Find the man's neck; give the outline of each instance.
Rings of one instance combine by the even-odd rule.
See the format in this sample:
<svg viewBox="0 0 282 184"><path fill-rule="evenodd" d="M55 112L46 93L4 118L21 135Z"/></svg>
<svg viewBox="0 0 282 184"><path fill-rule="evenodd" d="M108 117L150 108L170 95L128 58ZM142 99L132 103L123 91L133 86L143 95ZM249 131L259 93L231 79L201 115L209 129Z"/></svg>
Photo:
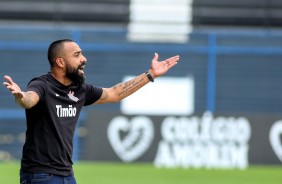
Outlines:
<svg viewBox="0 0 282 184"><path fill-rule="evenodd" d="M68 86L72 84L72 81L63 74L61 72L57 72L53 70L51 70L50 73L57 81L66 86Z"/></svg>

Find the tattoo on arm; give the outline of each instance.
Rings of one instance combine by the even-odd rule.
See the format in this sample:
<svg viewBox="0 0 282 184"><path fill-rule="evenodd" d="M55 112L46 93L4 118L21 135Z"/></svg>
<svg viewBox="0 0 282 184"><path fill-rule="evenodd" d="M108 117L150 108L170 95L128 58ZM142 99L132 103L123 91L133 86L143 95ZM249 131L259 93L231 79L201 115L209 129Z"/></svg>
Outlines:
<svg viewBox="0 0 282 184"><path fill-rule="evenodd" d="M95 103L100 103L100 104L112 102L118 102L123 99L135 92L149 82L148 78L146 81L146 75L144 74L126 82L117 84L111 88L105 89L103 91L102 95L98 101Z"/></svg>
<svg viewBox="0 0 282 184"><path fill-rule="evenodd" d="M144 77L143 77L139 79L138 78L130 80L130 81L123 83L119 84L113 88L119 88L121 89L118 95L123 98L128 96L130 95L139 89L143 86L144 86L145 82L144 84Z"/></svg>

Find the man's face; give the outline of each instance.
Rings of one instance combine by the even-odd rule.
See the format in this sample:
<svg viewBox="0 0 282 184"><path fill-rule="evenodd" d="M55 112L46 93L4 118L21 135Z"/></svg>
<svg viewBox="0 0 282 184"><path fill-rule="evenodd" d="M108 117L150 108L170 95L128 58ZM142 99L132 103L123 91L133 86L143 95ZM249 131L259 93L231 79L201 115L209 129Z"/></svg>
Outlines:
<svg viewBox="0 0 282 184"><path fill-rule="evenodd" d="M78 85L80 85L84 83L85 79L84 72L83 70L87 61L85 57L83 56L82 51L76 43L72 42L66 42L64 45L64 58L66 69L66 76L71 80Z"/></svg>

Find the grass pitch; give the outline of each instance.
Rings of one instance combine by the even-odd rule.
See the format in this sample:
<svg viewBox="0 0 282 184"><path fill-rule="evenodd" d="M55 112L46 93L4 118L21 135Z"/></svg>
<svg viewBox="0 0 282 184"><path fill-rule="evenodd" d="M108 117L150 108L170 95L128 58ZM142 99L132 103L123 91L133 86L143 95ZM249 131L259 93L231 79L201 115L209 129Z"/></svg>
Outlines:
<svg viewBox="0 0 282 184"><path fill-rule="evenodd" d="M239 184L281 184L282 180L282 166L252 166L245 170L239 170L235 169L229 170L209 170L203 169L199 170L193 169L157 169L151 164L135 164L113 163L87 162L79 162L74 165L75 174L78 184L152 184ZM19 162L10 162L6 163L0 162L0 181L4 184L15 184L19 183Z"/></svg>

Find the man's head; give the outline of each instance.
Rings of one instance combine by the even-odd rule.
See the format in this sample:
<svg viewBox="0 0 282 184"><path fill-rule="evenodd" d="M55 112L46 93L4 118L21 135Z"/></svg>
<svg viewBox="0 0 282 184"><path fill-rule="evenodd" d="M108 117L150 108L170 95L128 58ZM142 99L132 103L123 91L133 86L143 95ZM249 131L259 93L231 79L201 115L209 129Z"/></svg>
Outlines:
<svg viewBox="0 0 282 184"><path fill-rule="evenodd" d="M48 59L50 64L51 70L54 69L61 71L59 72L64 72L65 76L77 84L80 85L84 82L85 78L83 70L87 60L85 60L87 59L83 56L82 51L78 45L73 41L69 39L65 39L61 40L57 40L50 44L48 51Z"/></svg>

